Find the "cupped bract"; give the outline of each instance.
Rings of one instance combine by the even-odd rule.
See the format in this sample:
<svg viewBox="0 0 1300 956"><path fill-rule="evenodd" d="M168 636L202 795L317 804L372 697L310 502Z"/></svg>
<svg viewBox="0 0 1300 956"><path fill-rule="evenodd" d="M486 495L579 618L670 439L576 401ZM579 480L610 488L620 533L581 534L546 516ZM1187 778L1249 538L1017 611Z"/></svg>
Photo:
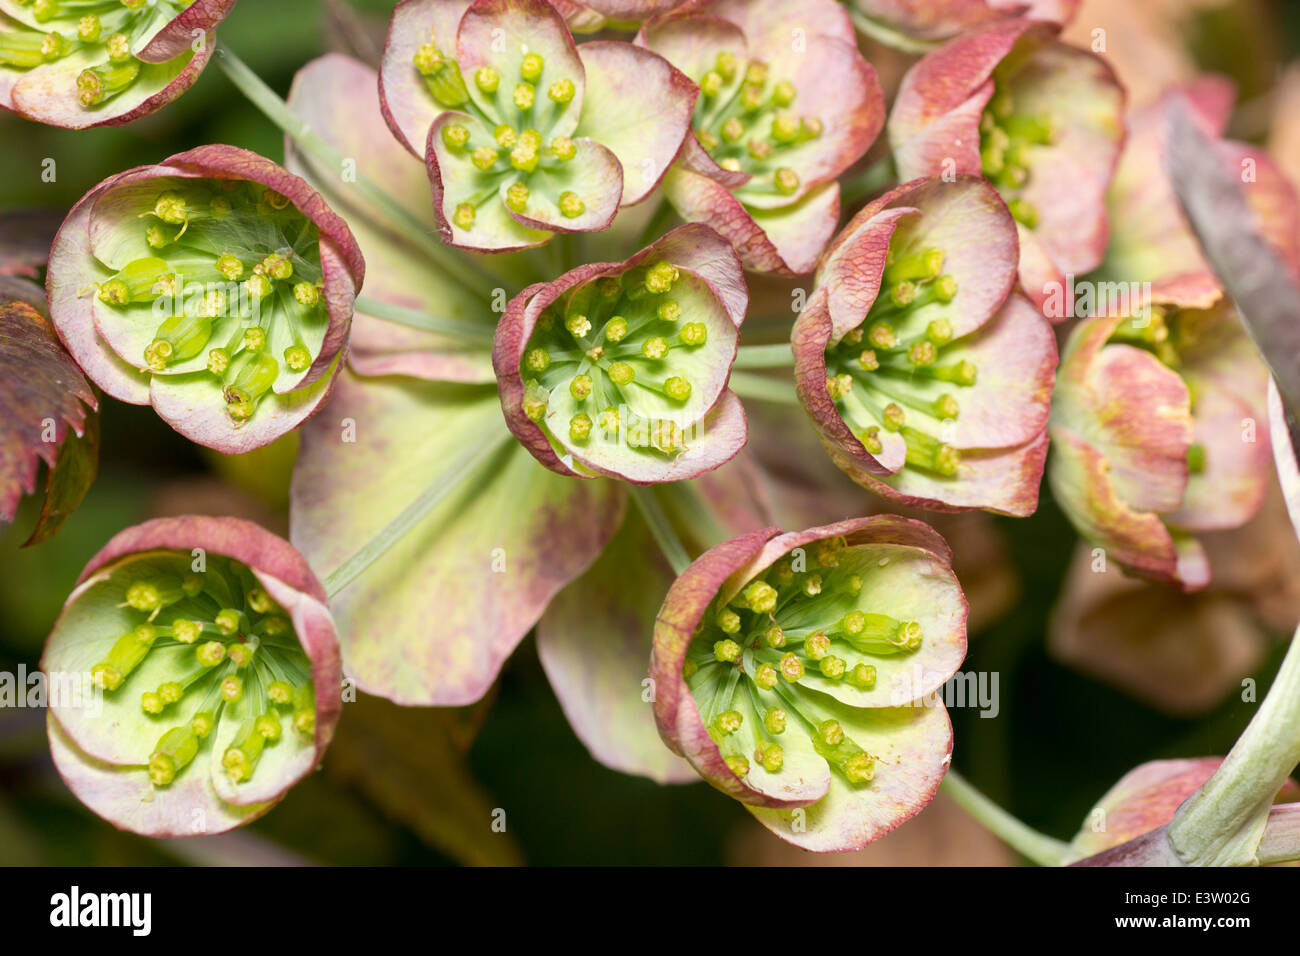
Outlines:
<svg viewBox="0 0 1300 956"><path fill-rule="evenodd" d="M323 589L301 555L286 542L250 522L226 518L186 517L154 520L119 533L89 562L47 641L41 665L52 690L48 723L52 755L62 777L87 806L119 827L152 837L215 834L259 817L320 762L341 712L341 673L338 643Z"/></svg>
<svg viewBox="0 0 1300 956"><path fill-rule="evenodd" d="M965 654L967 607L942 538L923 523L894 516L873 516L788 534L770 528L724 542L703 555L674 582L657 617L651 663L656 719L662 738L711 784L738 799L777 836L811 850L858 849L904 822L929 803L948 765L952 727L941 702L932 694L955 672Z"/></svg>
<svg viewBox="0 0 1300 956"><path fill-rule="evenodd" d="M969 176L954 181L926 180L903 185L867 205L833 241L818 269L816 286L792 333L798 394L834 462L859 484L899 503L946 511L985 509L1018 516L1034 513L1047 445L1046 427L1057 352L1049 325L1013 287L1016 279L1016 230L1005 206L989 183Z"/></svg>
<svg viewBox="0 0 1300 956"><path fill-rule="evenodd" d="M63 0L0 0L0 106L34 121L74 129L127 123L160 109L189 89L208 61L216 44L215 27L231 12L236 0L108 0L92 3Z"/></svg>
<svg viewBox="0 0 1300 956"><path fill-rule="evenodd" d="M508 305L497 333L494 355L503 410L511 430L542 463L561 474L616 477L639 483L688 479L730 460L745 442L746 424L740 401L726 386L748 300L739 262L729 244L706 226L690 223L665 236L625 262L582 266L553 282L528 287Z"/></svg>
<svg viewBox="0 0 1300 956"><path fill-rule="evenodd" d="M116 399L150 405L183 436L232 454L264 445L302 422L317 409L332 387L351 325L353 303L364 277L364 260L348 226L305 181L256 154L230 146L205 146L110 177L85 196L67 217L52 247L47 280L51 317L66 346L94 382Z"/></svg>

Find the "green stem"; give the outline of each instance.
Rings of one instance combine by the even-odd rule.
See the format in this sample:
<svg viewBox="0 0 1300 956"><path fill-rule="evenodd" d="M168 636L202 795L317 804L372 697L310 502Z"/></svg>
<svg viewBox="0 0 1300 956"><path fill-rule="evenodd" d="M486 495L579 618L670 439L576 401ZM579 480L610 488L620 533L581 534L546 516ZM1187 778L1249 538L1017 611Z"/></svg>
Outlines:
<svg viewBox="0 0 1300 956"><path fill-rule="evenodd" d="M495 432L482 439L430 483L428 487L395 518L359 550L327 576L323 583L327 594L331 599L335 596L382 556L399 540L425 517L449 494L470 477L487 461L512 440L510 435Z"/></svg>
<svg viewBox="0 0 1300 956"><path fill-rule="evenodd" d="M376 207L416 245L429 256L433 263L447 278L460 284L484 301L490 301L490 289L499 282L498 277L468 256L460 256L447 247L403 205L368 177L357 171L355 186L364 197ZM252 70L222 43L215 47L215 61L234 85L305 153L322 166L342 170L345 157L316 133Z"/></svg>
<svg viewBox="0 0 1300 956"><path fill-rule="evenodd" d="M1300 761L1300 630L1296 632L1281 666L1258 710L1221 765L1179 809L1168 827L1169 844L1181 860L1188 865L1254 865L1275 795Z"/></svg>
<svg viewBox="0 0 1300 956"><path fill-rule="evenodd" d="M355 302L355 311L418 329L435 332L463 340L468 343L491 346L494 334L491 328L451 318L433 315L360 295Z"/></svg>
<svg viewBox="0 0 1300 956"><path fill-rule="evenodd" d="M667 559L675 574L681 575L691 563L689 555L670 523L651 487L638 485L628 485L629 491L650 528L651 532Z"/></svg>
<svg viewBox="0 0 1300 956"><path fill-rule="evenodd" d="M979 823L1023 856L1042 866L1056 866L1064 858L1067 848L1066 844L1038 832L1004 810L974 787L954 770L949 769L941 784L946 793Z"/></svg>
<svg viewBox="0 0 1300 956"><path fill-rule="evenodd" d="M793 356L790 343L784 342L779 344L740 346L732 368L739 369L785 368L793 366Z"/></svg>
<svg viewBox="0 0 1300 956"><path fill-rule="evenodd" d="M743 372L733 372L729 381L729 387L740 397L786 404L799 404L800 400L788 382L767 377Z"/></svg>
<svg viewBox="0 0 1300 956"><path fill-rule="evenodd" d="M841 181L840 187L841 203L846 208L865 198L881 191L896 180L892 154L879 160L858 175Z"/></svg>

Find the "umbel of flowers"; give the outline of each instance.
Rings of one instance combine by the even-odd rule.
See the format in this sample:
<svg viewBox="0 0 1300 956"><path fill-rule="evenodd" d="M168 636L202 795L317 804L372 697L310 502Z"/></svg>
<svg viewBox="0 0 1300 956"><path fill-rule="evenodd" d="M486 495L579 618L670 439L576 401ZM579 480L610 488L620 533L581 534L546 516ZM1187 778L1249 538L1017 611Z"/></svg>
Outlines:
<svg viewBox="0 0 1300 956"><path fill-rule="evenodd" d="M732 539L706 552L675 581L657 617L651 663L657 725L668 746L685 757L708 782L744 803L764 825L782 838L813 851L858 849L910 818L930 801L948 765L952 728L941 702L923 700L954 673L965 654L967 604L950 566L950 554L942 538L922 522L878 515L789 534L770 529Z"/></svg>
<svg viewBox="0 0 1300 956"><path fill-rule="evenodd" d="M261 815L319 763L341 712L341 670L337 640L323 589L300 554L284 541L248 521L189 517L155 520L119 533L88 564L47 641L41 665L49 680L64 688L79 680L81 694L59 695L51 704L48 723L52 751L58 771L83 802L121 828L156 837L220 832Z"/></svg>
<svg viewBox="0 0 1300 956"><path fill-rule="evenodd" d="M308 418L329 393L351 325L353 302L364 275L364 261L349 228L305 181L258 155L230 146L206 146L108 178L83 198L65 220L51 251L47 283L52 321L66 346L96 384L117 399L152 406L185 437L226 452L242 452L267 443Z"/></svg>
<svg viewBox="0 0 1300 956"><path fill-rule="evenodd" d="M75 0L0 0L0 105L27 118L56 126L74 128L124 124L160 109L189 89L211 56L216 42L214 30L235 5L235 0L102 0L98 3Z"/></svg>

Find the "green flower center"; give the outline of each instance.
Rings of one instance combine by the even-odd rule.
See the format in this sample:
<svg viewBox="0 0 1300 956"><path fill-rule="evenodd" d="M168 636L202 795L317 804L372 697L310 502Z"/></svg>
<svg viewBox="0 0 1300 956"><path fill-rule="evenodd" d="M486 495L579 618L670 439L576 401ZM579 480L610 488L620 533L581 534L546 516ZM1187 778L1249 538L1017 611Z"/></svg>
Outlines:
<svg viewBox="0 0 1300 956"><path fill-rule="evenodd" d="M102 659L91 668L92 679L109 694L139 693L142 711L159 724L161 734L148 762L148 773L155 787L170 786L209 742L228 739L220 764L233 784L251 779L265 748L281 742L283 717L287 717L305 746L315 740L315 693L309 661L287 616L242 563L209 555L206 572L182 574L152 572L131 582L119 606L139 613L142 622L116 640ZM172 671L167 680L144 687L134 678L150 655L165 654ZM234 734L221 733L222 721L236 721Z"/></svg>
<svg viewBox="0 0 1300 956"><path fill-rule="evenodd" d="M837 538L793 550L747 584L725 604L715 599L687 651L683 672L704 723L731 769L743 778L755 763L771 774L780 774L785 761L781 741L789 734L803 734L828 764L851 784L865 784L874 777L875 758L850 738L835 713L843 708L827 691L842 683L865 691L875 687L877 659L916 652L922 645L922 627L915 621L901 620L865 605L863 582L881 559L879 549L872 551Z"/></svg>
<svg viewBox="0 0 1300 956"><path fill-rule="evenodd" d="M824 128L820 118L798 114L792 109L798 94L792 82L775 80L764 62L753 60L742 71L735 55L724 51L717 56L714 68L694 78L701 90L692 125L702 145L723 169L751 174L753 178L736 192L746 196L793 196L801 187L797 171L802 147L820 137Z"/></svg>
<svg viewBox="0 0 1300 956"><path fill-rule="evenodd" d="M562 76L538 54L528 53L508 67L503 53L496 66L479 67L470 80L480 97L472 97L457 60L445 54L434 37L420 47L412 60L431 98L443 109L466 111L472 118L471 123L445 125L441 132L442 145L455 156L468 157L471 166L457 169L468 181L451 219L463 231L473 231L483 203L502 202L512 212L525 215L543 197L566 218L579 218L587 209L580 193L571 188L577 167L571 165L582 147L571 138L553 132L570 111L577 89L572 78Z"/></svg>
<svg viewBox="0 0 1300 956"><path fill-rule="evenodd" d="M141 355L149 371L203 376L218 386L230 417L237 425L249 420L275 384L306 372L319 352L330 320L321 292L323 282L318 228L281 195L255 182L232 180L198 180L162 186L151 208L141 214L143 238L153 254L136 259L97 285L97 298L120 315L123 329L156 328Z"/></svg>
<svg viewBox="0 0 1300 956"><path fill-rule="evenodd" d="M910 250L891 242L879 294L862 323L826 348L827 388L843 420L868 451L878 455L883 449L881 430L898 433L906 444L906 464L945 477L956 476L961 460L960 451L941 440L942 424L958 419L960 390L974 386L978 371L972 362L945 360L944 351L954 338L950 320L932 316L931 306L950 304L957 293L957 282L942 271L945 255L938 247Z"/></svg>
<svg viewBox="0 0 1300 956"><path fill-rule="evenodd" d="M1006 202L1014 218L1031 230L1039 224L1039 213L1034 204L1023 198L1022 193L1028 182L1036 148L1052 145L1055 139L1054 124L1051 116L1046 114L1031 114L1018 110L1011 88L1011 77L1019 62L1008 58L995 72L993 95L980 118L980 155L983 175L990 180Z"/></svg>
<svg viewBox="0 0 1300 956"><path fill-rule="evenodd" d="M685 449L686 425L671 413L682 411L695 392L691 376L678 365L708 343L708 326L685 315L673 290L682 277L673 264L662 261L617 276L598 279L573 289L542 313L526 348L521 367L525 388L522 411L544 428L564 427L569 441L583 446L592 443L622 444L647 454L674 457ZM564 416L548 415L554 409Z"/></svg>
<svg viewBox="0 0 1300 956"><path fill-rule="evenodd" d="M29 7L32 17L43 29L34 29L21 23L7 22L5 32L0 33L0 67L27 70L75 55L94 64L82 70L76 80L77 97L82 107L89 109L103 105L130 88L150 66L139 61L131 51L140 47L165 24L185 10L194 0L98 0L16 0L19 6Z"/></svg>

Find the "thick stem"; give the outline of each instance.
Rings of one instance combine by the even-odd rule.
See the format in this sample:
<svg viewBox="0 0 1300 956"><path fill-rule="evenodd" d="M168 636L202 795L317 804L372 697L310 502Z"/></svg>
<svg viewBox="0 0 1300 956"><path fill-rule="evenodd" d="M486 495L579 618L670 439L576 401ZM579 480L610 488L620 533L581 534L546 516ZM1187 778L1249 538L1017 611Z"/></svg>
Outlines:
<svg viewBox="0 0 1300 956"><path fill-rule="evenodd" d="M743 372L732 372L729 381L729 386L739 397L786 404L799 404L800 400L789 382Z"/></svg>
<svg viewBox="0 0 1300 956"><path fill-rule="evenodd" d="M482 439L449 467L435 478L425 490L395 518L359 550L327 576L323 583L327 594L331 599L387 552L390 548L425 517L450 493L512 440L511 435L494 432Z"/></svg>
<svg viewBox="0 0 1300 956"><path fill-rule="evenodd" d="M941 784L946 793L979 823L1023 856L1042 866L1058 866L1068 850L1066 844L1038 832L1004 810L975 788L955 771L950 768Z"/></svg>
<svg viewBox="0 0 1300 956"><path fill-rule="evenodd" d="M793 366L793 357L790 342L776 344L762 345L740 346L732 368L739 369L785 368Z"/></svg>
<svg viewBox="0 0 1300 956"><path fill-rule="evenodd" d="M364 296L357 296L354 311L418 329L435 332L462 340L467 343L490 347L495 334L491 328L447 317L433 315Z"/></svg>
<svg viewBox="0 0 1300 956"><path fill-rule="evenodd" d="M1271 686L1253 718L1222 763L1200 789L1181 805L1168 827L1168 839L1175 853L1187 865L1254 865L1275 794L1300 761L1300 633L1299 629Z"/></svg>
<svg viewBox="0 0 1300 956"><path fill-rule="evenodd" d="M883 190L896 181L892 153L879 160L858 175L842 181L840 185L841 203L846 207Z"/></svg>
<svg viewBox="0 0 1300 956"><path fill-rule="evenodd" d="M372 180L357 171L354 187L426 254L445 277L462 285L484 301L490 301L490 289L499 282L499 278L468 256L460 256L447 247L406 208ZM344 157L289 108L287 104L252 70L224 45L218 44L215 49L214 60L235 86L306 154L326 168L343 169Z"/></svg>
<svg viewBox="0 0 1300 956"><path fill-rule="evenodd" d="M629 485L629 491L649 526L653 536L663 552L675 574L680 575L691 565L691 558L670 523L651 487L636 485Z"/></svg>

